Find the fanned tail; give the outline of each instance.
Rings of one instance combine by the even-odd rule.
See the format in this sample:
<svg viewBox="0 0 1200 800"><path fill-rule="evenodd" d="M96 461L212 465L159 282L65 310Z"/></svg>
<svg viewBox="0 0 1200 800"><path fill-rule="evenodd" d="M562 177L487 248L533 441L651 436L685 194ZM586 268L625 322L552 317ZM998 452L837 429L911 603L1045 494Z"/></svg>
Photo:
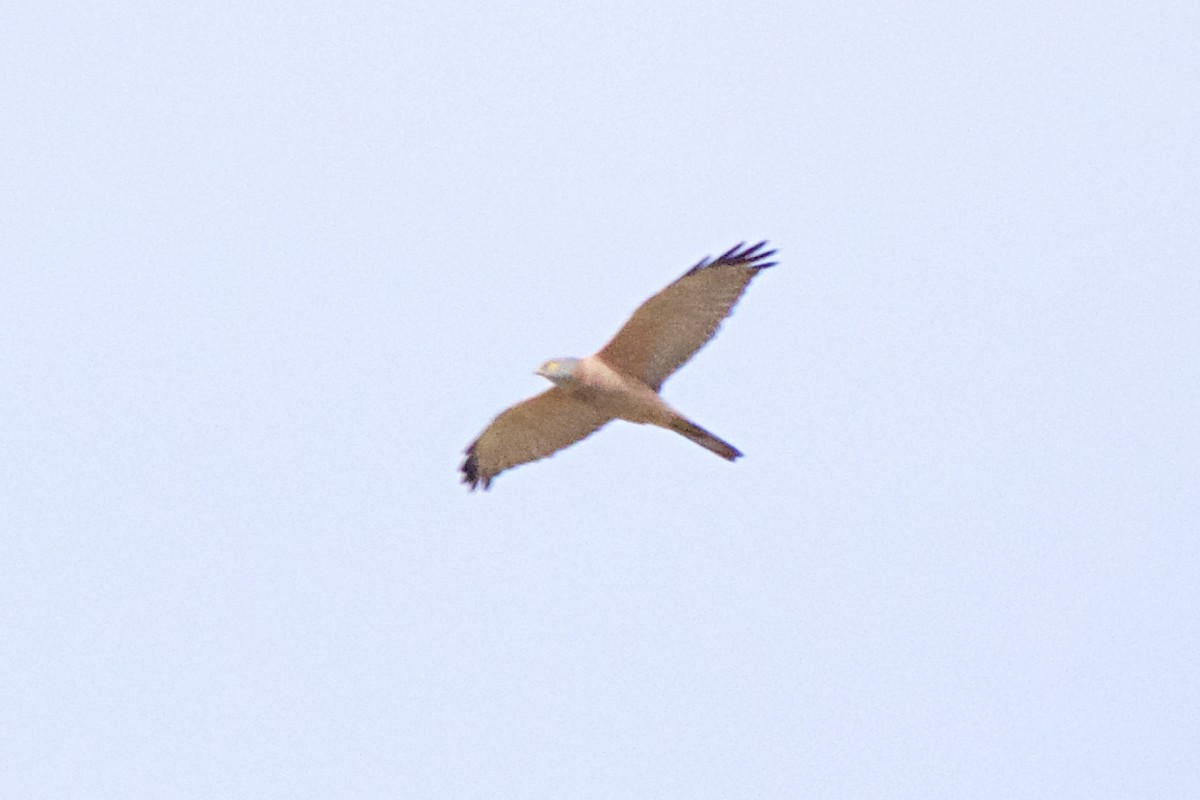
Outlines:
<svg viewBox="0 0 1200 800"><path fill-rule="evenodd" d="M699 426L682 417L676 417L670 424L670 429L674 431L725 459L732 461L743 455L738 449Z"/></svg>

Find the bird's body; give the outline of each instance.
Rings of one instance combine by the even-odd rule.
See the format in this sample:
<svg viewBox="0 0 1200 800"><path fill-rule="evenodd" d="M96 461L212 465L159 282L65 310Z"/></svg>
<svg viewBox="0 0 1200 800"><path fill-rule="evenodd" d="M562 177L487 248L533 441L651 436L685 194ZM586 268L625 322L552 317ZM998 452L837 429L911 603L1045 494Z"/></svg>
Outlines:
<svg viewBox="0 0 1200 800"><path fill-rule="evenodd" d="M578 360L571 377L554 382L608 416L639 424L653 424L666 427L675 413L656 392L643 382L614 370L595 354Z"/></svg>
<svg viewBox="0 0 1200 800"><path fill-rule="evenodd" d="M547 456L589 435L613 419L658 426L677 433L732 462L743 453L684 417L661 398L658 391L665 380L712 337L758 270L774 265L765 261L774 251L759 253L766 242L748 248L734 247L715 261L702 260L678 280L642 304L616 336L597 353L583 358L564 358L548 361L536 371L556 386L501 413L467 449L462 469L465 484L488 489L492 479L505 469Z"/></svg>
<svg viewBox="0 0 1200 800"><path fill-rule="evenodd" d="M544 368L538 372L571 394L610 418L623 420L637 424L649 424L679 433L729 460L733 460L742 455L740 451L696 425L664 401L659 394L642 381L612 369L597 354L581 359L561 359L552 361L547 364L560 364L566 361L574 362L572 373L568 378L551 377Z"/></svg>

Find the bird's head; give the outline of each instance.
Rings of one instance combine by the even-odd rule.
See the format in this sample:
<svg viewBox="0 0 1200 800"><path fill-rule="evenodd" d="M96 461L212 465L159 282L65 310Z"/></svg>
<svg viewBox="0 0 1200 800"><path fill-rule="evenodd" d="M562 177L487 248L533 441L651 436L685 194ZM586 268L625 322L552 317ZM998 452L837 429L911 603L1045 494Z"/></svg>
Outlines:
<svg viewBox="0 0 1200 800"><path fill-rule="evenodd" d="M575 370L578 363L578 358L554 358L544 363L535 373L546 378L556 384L561 384L573 380L575 376Z"/></svg>

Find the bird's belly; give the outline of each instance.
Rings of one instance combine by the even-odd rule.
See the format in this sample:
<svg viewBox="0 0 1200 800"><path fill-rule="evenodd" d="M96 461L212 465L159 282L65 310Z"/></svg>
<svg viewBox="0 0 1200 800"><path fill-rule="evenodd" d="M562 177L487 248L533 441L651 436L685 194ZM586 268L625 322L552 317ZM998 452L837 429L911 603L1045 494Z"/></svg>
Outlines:
<svg viewBox="0 0 1200 800"><path fill-rule="evenodd" d="M672 411L651 387L613 370L594 355L580 360L576 368L578 381L574 384L581 392L580 396L599 410L610 416L636 423L663 425L668 424L673 415Z"/></svg>
<svg viewBox="0 0 1200 800"><path fill-rule="evenodd" d="M593 406L610 416L639 424L664 424L670 417L668 408L652 390L637 391L624 388L588 387L583 394L585 399Z"/></svg>

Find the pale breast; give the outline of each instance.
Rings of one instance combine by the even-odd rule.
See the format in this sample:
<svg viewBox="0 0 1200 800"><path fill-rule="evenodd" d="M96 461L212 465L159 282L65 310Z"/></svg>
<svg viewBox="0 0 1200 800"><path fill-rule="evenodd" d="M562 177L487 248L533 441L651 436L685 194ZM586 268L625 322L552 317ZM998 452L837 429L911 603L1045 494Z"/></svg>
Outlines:
<svg viewBox="0 0 1200 800"><path fill-rule="evenodd" d="M670 409L649 386L614 370L595 356L590 356L579 361L576 366L575 376L587 394L589 402L613 416L637 423L666 424L671 418Z"/></svg>

